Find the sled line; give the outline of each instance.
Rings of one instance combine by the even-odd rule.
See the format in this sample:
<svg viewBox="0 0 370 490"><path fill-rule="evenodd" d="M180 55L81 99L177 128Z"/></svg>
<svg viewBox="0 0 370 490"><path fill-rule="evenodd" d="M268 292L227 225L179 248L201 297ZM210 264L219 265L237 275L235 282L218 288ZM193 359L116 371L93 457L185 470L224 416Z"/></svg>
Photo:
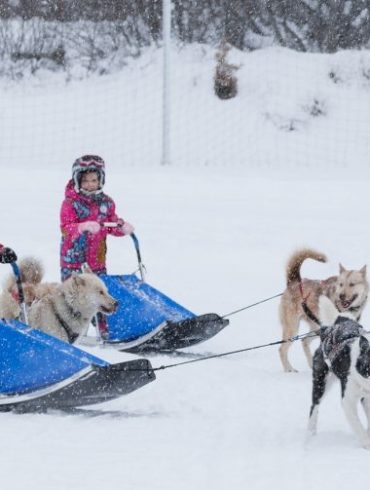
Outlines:
<svg viewBox="0 0 370 490"><path fill-rule="evenodd" d="M275 298L279 297L283 295L283 293L279 293L275 295L265 299L259 301L241 308L233 311L229 313L222 316L221 318L223 319L240 312L255 306L271 300Z"/></svg>
<svg viewBox="0 0 370 490"><path fill-rule="evenodd" d="M180 362L156 367L152 367L152 371L158 371L180 366L194 363L227 356L258 349L277 345L288 342L294 342L305 338L314 337L318 335L319 330L315 330L302 334L294 336L284 340L281 340L259 345L236 350L220 353ZM138 369L141 370L146 370L144 369Z"/></svg>
<svg viewBox="0 0 370 490"><path fill-rule="evenodd" d="M190 360L172 364L159 366L160 367L153 368L153 371L157 371L179 366L212 359L240 353L267 347L277 345L288 342L293 342L304 338L313 337L317 336L317 332L313 331L307 333L298 335L285 340L281 340L259 345L227 352L212 355Z"/></svg>

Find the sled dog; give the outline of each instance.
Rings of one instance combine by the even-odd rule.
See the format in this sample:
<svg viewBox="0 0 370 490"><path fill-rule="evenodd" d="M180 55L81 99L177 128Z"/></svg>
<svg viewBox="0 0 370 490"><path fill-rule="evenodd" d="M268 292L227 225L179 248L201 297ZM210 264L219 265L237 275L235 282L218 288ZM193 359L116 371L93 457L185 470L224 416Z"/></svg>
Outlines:
<svg viewBox="0 0 370 490"><path fill-rule="evenodd" d="M340 380L341 388L342 404L348 423L364 448L370 449L370 336L366 333L358 322L354 321L354 315L348 312L344 313L338 311L330 300L322 295L319 300L319 316L323 326L320 330L321 343L314 355L313 362L313 379L312 402L308 428L311 435L316 433L319 404L326 390L329 376L333 373ZM358 414L358 402L362 404L367 420L367 431L363 426Z"/></svg>
<svg viewBox="0 0 370 490"><path fill-rule="evenodd" d="M20 280L21 280L24 296L24 300L27 307L31 305L35 298L37 289L40 287L39 293L42 293L41 289L43 289L40 285L44 275L44 269L42 264L37 258L31 257L25 257L19 261ZM19 296L15 275L11 274L6 279L3 285L3 289L0 295L0 318L15 319L19 318L21 311L19 303Z"/></svg>
<svg viewBox="0 0 370 490"><path fill-rule="evenodd" d="M29 296L27 301L28 321L31 326L70 343L75 342L80 336L85 334L93 317L99 312L106 314L111 314L117 309L118 303L108 292L106 286L99 277L92 273L90 269L86 268L84 273L73 275L63 283L45 283L39 282L39 277L42 277L42 269L38 270L40 274L30 278L26 273L30 260L28 259L20 263L20 268L23 278L27 280L24 284L29 290ZM7 318L18 318L20 314L20 305L6 288L1 297L1 316ZM37 270L40 264L38 261L33 261Z"/></svg>
<svg viewBox="0 0 370 490"><path fill-rule="evenodd" d="M311 249L301 249L294 253L288 261L286 274L287 286L282 296L279 311L283 333L282 338L286 340L296 335L298 331L300 320L304 319L308 324L311 330L316 330L318 326L313 319L309 318L301 306L304 298L310 311L317 317L318 313L318 300L320 295L324 295L332 301L339 312L349 312L353 314L355 319L359 320L366 303L369 287L366 275L366 265L359 270L347 270L339 263L339 275L330 277L324 280L301 279L300 269L304 261L309 258L321 262L327 262L326 255ZM284 371L289 372L295 371L288 359L288 352L291 342L286 342L281 345L279 352ZM303 347L309 366L312 366L312 357L309 346L313 338L308 337L302 340Z"/></svg>

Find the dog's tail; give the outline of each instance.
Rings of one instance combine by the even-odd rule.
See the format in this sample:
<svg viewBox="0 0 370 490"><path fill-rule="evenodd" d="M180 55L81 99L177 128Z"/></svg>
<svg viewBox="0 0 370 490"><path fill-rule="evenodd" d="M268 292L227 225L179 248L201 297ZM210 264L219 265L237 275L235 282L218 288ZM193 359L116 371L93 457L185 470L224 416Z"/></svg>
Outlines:
<svg viewBox="0 0 370 490"><path fill-rule="evenodd" d="M292 283L301 281L300 269L304 261L309 258L321 262L326 262L327 260L326 256L321 253L311 249L302 249L295 252L290 258L287 265L287 286Z"/></svg>
<svg viewBox="0 0 370 490"><path fill-rule="evenodd" d="M31 256L22 258L19 262L19 267L21 278L22 283L39 284L43 278L44 274L44 268L42 262L38 259Z"/></svg>
<svg viewBox="0 0 370 490"><path fill-rule="evenodd" d="M38 285L42 281L44 274L44 269L43 265L40 260L34 257L30 256L21 259L18 264L20 273L21 281L23 283ZM14 274L9 274L4 282L4 288L11 292L14 287L16 282Z"/></svg>

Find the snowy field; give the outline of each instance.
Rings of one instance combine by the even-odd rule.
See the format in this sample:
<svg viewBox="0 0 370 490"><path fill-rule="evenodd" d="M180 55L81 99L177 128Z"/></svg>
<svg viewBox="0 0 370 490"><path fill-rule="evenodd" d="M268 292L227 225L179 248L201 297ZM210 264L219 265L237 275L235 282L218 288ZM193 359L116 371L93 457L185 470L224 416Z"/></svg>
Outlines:
<svg viewBox="0 0 370 490"><path fill-rule="evenodd" d="M107 160L107 193L115 198L118 212L136 226L149 283L195 312L223 314L284 291L284 267L289 254L299 246L311 246L327 254L328 264L304 263L303 272L306 277L321 278L337 273L339 262L351 269L370 263L370 233L367 227L370 206L369 163L370 84L364 74L370 59L367 52L341 53L333 56L305 55L279 50L233 55L239 64L239 97L227 102L218 101L212 93L213 54L196 47L176 54L172 98L172 166L160 167L160 57L153 50L118 75L66 86L52 79L1 89L2 135L0 143L1 178L0 183L1 242L13 247L19 256L31 254L44 258L47 280L58 280L59 241L58 216L64 189L74 158L85 153L99 153ZM361 487L367 483L366 469L370 453L359 447L346 422L340 405L339 386L335 385L322 404L317 437L307 439L306 429L311 393L311 374L298 343L292 345L290 358L299 373L283 374L276 346L157 372L154 382L125 397L73 415L59 412L32 415L0 414L0 489L5 490L115 490L262 489L346 489L356 480ZM231 324L216 337L188 351L205 355L249 347L281 339L276 299L231 317ZM108 267L111 273L132 272L136 266L131 240L110 238ZM132 356L94 347L91 352L110 361L131 360ZM166 356L150 356L154 367L183 360ZM304 108L318 97L324 113L316 117ZM364 327L370 329L370 307L363 316ZM334 83L328 75L334 68L342 81ZM9 272L7 266L1 266L1 279Z"/></svg>

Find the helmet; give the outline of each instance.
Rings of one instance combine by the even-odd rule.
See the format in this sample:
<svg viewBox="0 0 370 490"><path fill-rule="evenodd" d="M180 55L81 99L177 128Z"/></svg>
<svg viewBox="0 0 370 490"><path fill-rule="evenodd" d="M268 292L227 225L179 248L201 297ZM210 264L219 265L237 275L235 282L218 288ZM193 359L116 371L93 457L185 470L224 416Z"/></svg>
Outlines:
<svg viewBox="0 0 370 490"><path fill-rule="evenodd" d="M104 185L105 181L105 164L104 160L100 157L95 155L84 155L75 161L72 167L72 177L76 191L79 192L81 184L81 178L83 173L88 172L97 172L101 189Z"/></svg>

